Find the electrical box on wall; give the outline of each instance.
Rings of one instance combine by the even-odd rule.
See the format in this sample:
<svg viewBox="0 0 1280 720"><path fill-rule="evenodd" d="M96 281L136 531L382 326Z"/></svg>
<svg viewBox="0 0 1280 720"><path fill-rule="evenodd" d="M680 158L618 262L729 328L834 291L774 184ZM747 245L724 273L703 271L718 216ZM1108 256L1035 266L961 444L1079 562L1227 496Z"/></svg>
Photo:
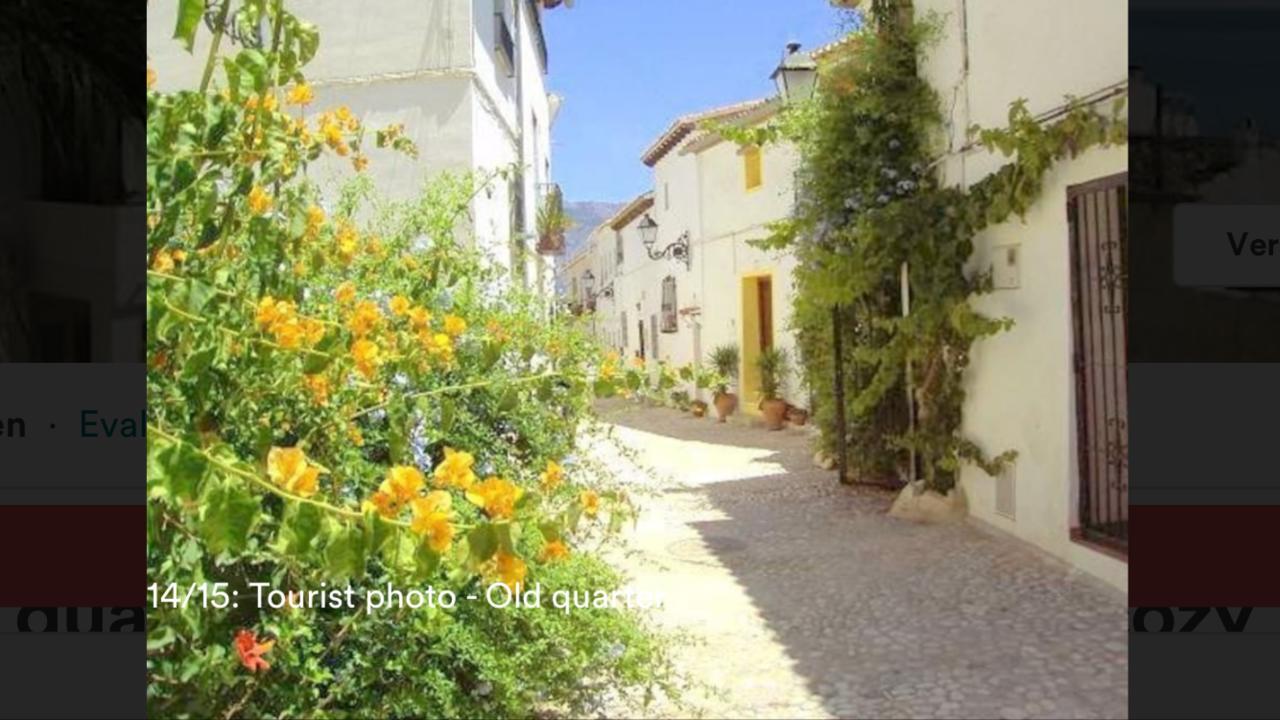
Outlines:
<svg viewBox="0 0 1280 720"><path fill-rule="evenodd" d="M1020 245L1012 244L1008 245L996 246L992 252L992 278L994 289L1012 289L1020 287Z"/></svg>

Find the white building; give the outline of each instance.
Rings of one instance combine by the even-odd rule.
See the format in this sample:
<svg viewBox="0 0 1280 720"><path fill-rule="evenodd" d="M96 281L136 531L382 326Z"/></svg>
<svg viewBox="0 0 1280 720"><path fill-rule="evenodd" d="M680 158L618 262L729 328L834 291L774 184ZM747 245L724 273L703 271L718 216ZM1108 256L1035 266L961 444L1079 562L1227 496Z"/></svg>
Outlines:
<svg viewBox="0 0 1280 720"><path fill-rule="evenodd" d="M552 186L550 129L559 103L545 87L548 58L542 27L543 6L553 7L559 3L522 0L356 0L346 2L292 0L288 9L319 28L320 44L316 57L304 70L317 95L311 113L345 104L372 129L402 122L421 152L416 160L385 151L371 150L369 172L385 195L401 199L416 194L429 177L442 171L485 173L516 164L523 169L522 178L477 195L471 205L471 226L478 246L521 278L550 294L552 269L548 259L534 253L537 206ZM148 53L159 74L160 89L191 88L199 81L211 34L202 26L193 54L188 54L171 38L177 3L165 2L148 5ZM314 169L322 182L337 169L320 165ZM342 175L349 175L350 163L342 165Z"/></svg>
<svg viewBox="0 0 1280 720"><path fill-rule="evenodd" d="M964 432L990 453L1017 450L1017 462L1002 477L992 478L976 467L966 466L960 478L973 516L1026 540L1119 587L1127 588L1127 408L1125 402L1125 353L1128 148L1095 148L1054 167L1046 177L1040 199L1025 216L986 230L975 239L974 269L993 269L997 290L978 299L977 308L990 316L1013 318L1014 329L975 344L968 376ZM1011 101L1026 97L1030 112L1049 123L1062 111L1065 95L1096 102L1104 114L1128 86L1127 5L1109 0L1082 0L1071 4L996 0L977 4L943 0L915 0L916 16L935 11L945 21L940 42L927 53L920 69L949 108L949 150L939 170L945 182L967 187L1006 161L966 144L968 126L1003 127Z"/></svg>
<svg viewBox="0 0 1280 720"><path fill-rule="evenodd" d="M767 224L789 216L795 199L794 178L797 160L792 148L782 145L744 149L702 126L707 121L748 125L766 121L779 109L775 99L761 99L679 117L643 154L643 162L653 169L654 190L638 197L593 232L591 240L567 272L569 292L583 308L594 313L594 334L605 346L617 348L624 356L663 361L675 366L705 361L717 345L734 344L741 349L741 408L748 413L758 413L759 377L755 362L763 348L778 346L791 353L793 369L785 389L787 399L801 407L810 404L799 384L794 339L788 329L791 306L791 273L795 263L791 255L762 251L748 243L768 236ZM658 226L652 249L645 246L639 226L649 222ZM586 302L582 277L589 270L593 281L593 303ZM662 251L688 243L686 252Z"/></svg>

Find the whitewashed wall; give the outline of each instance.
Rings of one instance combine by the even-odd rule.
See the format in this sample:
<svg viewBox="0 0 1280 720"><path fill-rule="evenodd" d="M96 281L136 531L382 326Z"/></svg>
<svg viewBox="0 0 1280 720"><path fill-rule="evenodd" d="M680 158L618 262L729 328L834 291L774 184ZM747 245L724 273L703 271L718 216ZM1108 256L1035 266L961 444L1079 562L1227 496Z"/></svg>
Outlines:
<svg viewBox="0 0 1280 720"><path fill-rule="evenodd" d="M995 481L977 468L965 467L961 477L973 516L1031 542L1117 586L1127 588L1127 565L1070 540L1069 533L1076 511L1076 465L1070 269L1066 207L1068 186L1127 171L1127 148L1094 149L1055 168L1046 179L1041 198L1022 221L1016 219L982 233L977 239L973 268L988 267L993 246L1018 244L1021 284L1015 289L998 290L980 300L977 308L991 315L1009 317L1017 323L1013 330L976 344L967 381L964 431L990 454L1015 449L1016 520L994 514ZM1068 4L1039 0L915 0L917 15L934 10L945 15L944 35L921 68L951 112L953 150L962 147L964 128L974 123L989 127L1003 126L1010 102L1024 96L1033 115L1062 106L1064 95L1086 96L1128 80L1127 7L1111 0L1082 0ZM967 186L999 167L999 159L973 152L951 155L940 170L946 182ZM962 9L967 5L967 44L962 31ZM969 59L968 76L963 72L966 45Z"/></svg>

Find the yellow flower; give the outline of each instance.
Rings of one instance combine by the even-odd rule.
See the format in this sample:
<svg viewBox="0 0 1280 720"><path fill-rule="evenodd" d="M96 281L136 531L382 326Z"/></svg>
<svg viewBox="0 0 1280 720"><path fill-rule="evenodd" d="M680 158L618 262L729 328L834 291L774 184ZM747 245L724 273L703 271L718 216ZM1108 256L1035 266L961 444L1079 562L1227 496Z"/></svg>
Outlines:
<svg viewBox="0 0 1280 720"><path fill-rule="evenodd" d="M361 339L352 344L351 351L357 370L368 379L373 379L381 362L380 350L374 342L366 339Z"/></svg>
<svg viewBox="0 0 1280 720"><path fill-rule="evenodd" d="M292 105L305 106L314 101L314 94L310 86L305 83L298 83L291 88L288 92L286 102Z"/></svg>
<svg viewBox="0 0 1280 720"><path fill-rule="evenodd" d="M451 339L447 334L441 333L433 334L425 330L419 333L419 340L428 354L433 358L447 365L453 362L454 356L454 347Z"/></svg>
<svg viewBox="0 0 1280 720"><path fill-rule="evenodd" d="M271 447L267 457L268 475L273 482L292 494L302 497L310 497L316 493L319 473L319 468L309 466L308 462L302 449L295 447L291 448Z"/></svg>
<svg viewBox="0 0 1280 720"><path fill-rule="evenodd" d="M489 517L495 519L509 519L514 515L515 505L523 494L523 490L506 479L495 477L490 477L475 486L466 493L466 498L474 504L482 508Z"/></svg>
<svg viewBox="0 0 1280 720"><path fill-rule="evenodd" d="M174 267L174 259L172 254L168 250L161 249L156 251L152 261L152 269L159 272L170 272Z"/></svg>
<svg viewBox="0 0 1280 720"><path fill-rule="evenodd" d="M359 248L359 242L357 234L354 228L349 222L343 221L340 225L337 235L338 252L345 262L350 262Z"/></svg>
<svg viewBox="0 0 1280 720"><path fill-rule="evenodd" d="M457 337L466 331L467 327L466 321L460 317L451 314L444 317L443 327L446 333L452 337Z"/></svg>
<svg viewBox="0 0 1280 720"><path fill-rule="evenodd" d="M395 295L390 301L389 305L392 313L397 317L401 317L407 314L410 310L411 304L408 298L402 295Z"/></svg>
<svg viewBox="0 0 1280 720"><path fill-rule="evenodd" d="M272 325L271 330L277 344L287 349L297 349L301 347L305 338L305 332L301 323L295 317L279 321Z"/></svg>
<svg viewBox="0 0 1280 720"><path fill-rule="evenodd" d="M552 493L563 481L563 469L559 464L554 461L548 461L547 467L541 475L541 487L544 493Z"/></svg>
<svg viewBox="0 0 1280 720"><path fill-rule="evenodd" d="M248 198L248 203L251 213L255 215L263 215L271 209L273 201L270 195L260 186L254 185L251 189Z"/></svg>
<svg viewBox="0 0 1280 720"><path fill-rule="evenodd" d="M639 369L644 369L646 363L644 359L638 356L637 356L632 359L632 365Z"/></svg>
<svg viewBox="0 0 1280 720"><path fill-rule="evenodd" d="M255 318L256 323L262 328L266 328L274 324L279 316L276 300L270 296L264 296L260 301L257 307Z"/></svg>
<svg viewBox="0 0 1280 720"><path fill-rule="evenodd" d="M431 550L437 553L445 553L451 546L455 531L451 518L451 496L445 491L436 490L426 496L413 499L411 506L413 517L410 526L412 531L423 538Z"/></svg>
<svg viewBox="0 0 1280 720"><path fill-rule="evenodd" d="M367 167L369 163L367 157L362 154L356 154L352 160L353 167L357 173L363 172Z"/></svg>
<svg viewBox="0 0 1280 720"><path fill-rule="evenodd" d="M592 517L597 516L599 509L599 498L598 494L590 490L585 490L580 493L580 502L583 511L587 516Z"/></svg>
<svg viewBox="0 0 1280 720"><path fill-rule="evenodd" d="M324 337L326 330L324 323L319 320L312 318L305 318L301 320L301 325L307 344L313 346L319 343Z"/></svg>
<svg viewBox="0 0 1280 720"><path fill-rule="evenodd" d="M313 237L317 235L323 227L326 219L326 215L323 209L315 205L311 205L307 211L307 215L306 236Z"/></svg>
<svg viewBox="0 0 1280 720"><path fill-rule="evenodd" d="M318 374L304 375L304 384L311 394L314 402L318 405L324 406L328 404L330 388L329 381L324 375Z"/></svg>
<svg viewBox="0 0 1280 720"><path fill-rule="evenodd" d="M147 90L153 89L157 82L158 76L154 68L148 63L147 70Z"/></svg>
<svg viewBox="0 0 1280 720"><path fill-rule="evenodd" d="M336 289L335 298L339 304L348 304L355 300L356 294L356 290L353 283L348 281L343 283Z"/></svg>
<svg viewBox="0 0 1280 720"><path fill-rule="evenodd" d="M544 563L549 563L558 561L568 557L570 553L568 548L561 540L552 540L545 544L539 556L540 561Z"/></svg>
<svg viewBox="0 0 1280 720"><path fill-rule="evenodd" d="M526 564L518 557L499 549L492 564L492 574L496 576L498 580L504 584L514 592L518 590L523 585L527 570Z"/></svg>
<svg viewBox="0 0 1280 720"><path fill-rule="evenodd" d="M421 472L414 467L404 466L395 466L390 468L385 479L378 490L389 495L398 503L403 504L409 502L424 488L425 480Z"/></svg>
<svg viewBox="0 0 1280 720"><path fill-rule="evenodd" d="M429 311L422 307L414 307L409 312L409 316L412 326L416 329L426 329L429 325L431 319L431 315Z"/></svg>
<svg viewBox="0 0 1280 720"><path fill-rule="evenodd" d="M376 304L368 300L363 300L357 304L348 322L348 328L357 337L364 337L377 328L382 320L382 315Z"/></svg>
<svg viewBox="0 0 1280 720"><path fill-rule="evenodd" d="M361 431L358 426L351 424L348 429L348 435L354 445L360 447L364 445L364 439Z"/></svg>
<svg viewBox="0 0 1280 720"><path fill-rule="evenodd" d="M368 500L364 501L361 506L364 513L370 510L376 511L381 516L388 519L394 519L399 512L400 507L390 495L381 491L375 491Z"/></svg>
<svg viewBox="0 0 1280 720"><path fill-rule="evenodd" d="M475 482L475 475L472 469L474 458L470 453L457 451L452 448L445 448L445 459L434 469L434 478L436 486L445 487L455 487L464 490L469 490Z"/></svg>

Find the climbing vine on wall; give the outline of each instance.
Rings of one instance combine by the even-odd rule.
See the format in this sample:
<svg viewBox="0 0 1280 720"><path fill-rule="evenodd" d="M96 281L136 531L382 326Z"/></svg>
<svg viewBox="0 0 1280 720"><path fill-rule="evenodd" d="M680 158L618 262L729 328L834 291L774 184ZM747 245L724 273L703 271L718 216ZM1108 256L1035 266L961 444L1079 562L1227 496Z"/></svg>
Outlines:
<svg viewBox="0 0 1280 720"><path fill-rule="evenodd" d="M937 95L916 70L922 53L940 33L936 16L911 21L896 2L875 2L862 28L821 63L820 91L813 100L791 104L771 122L749 128L715 128L738 143L793 142L800 150L799 201L791 218L776 224L761 246L793 251L798 259L793 319L806 377L817 398L833 399L833 323L843 340L847 457L856 475L868 479L903 474L906 451L915 451L927 489L945 492L953 488L961 462L973 462L994 475L1014 453L987 454L961 433L965 372L973 342L1011 328L1012 320L985 316L973 308L973 297L990 290L990 277L966 270L978 231L1026 212L1039 196L1045 175L1057 162L1093 147L1125 143L1124 100L1120 97L1105 114L1095 106L1069 98L1064 112L1051 123L1036 119L1021 99L1010 104L1007 127L993 129L969 128L971 143L1008 159L998 170L967 189L942 184L936 172L943 121ZM825 450L837 448L835 403L829 400L815 408ZM901 276L904 264L909 272L910 313L903 316Z"/></svg>

